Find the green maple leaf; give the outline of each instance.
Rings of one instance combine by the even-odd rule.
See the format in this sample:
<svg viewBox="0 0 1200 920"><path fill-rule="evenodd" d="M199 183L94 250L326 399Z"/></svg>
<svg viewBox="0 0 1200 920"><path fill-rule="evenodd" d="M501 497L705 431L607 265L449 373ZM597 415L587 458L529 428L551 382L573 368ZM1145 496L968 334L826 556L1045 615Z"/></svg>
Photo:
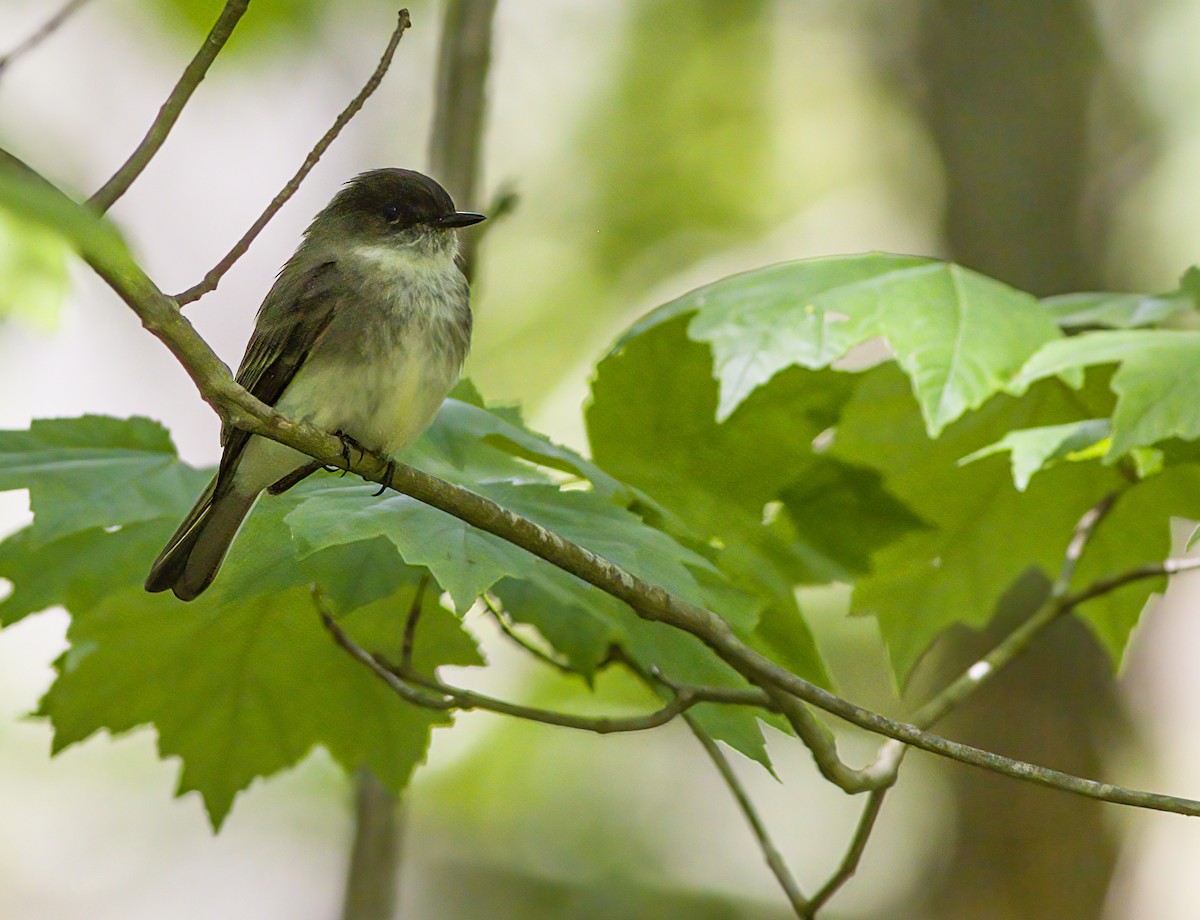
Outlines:
<svg viewBox="0 0 1200 920"><path fill-rule="evenodd" d="M716 418L724 421L752 393L788 367L798 366L814 370L829 367L858 345L879 336L887 340L897 362L909 377L931 437L1003 388L1038 346L1061 335L1049 314L1033 297L960 266L921 258L877 253L789 262L729 277L698 289L661 308L634 327L627 339L678 316L691 316L687 335L712 347L714 372L721 386Z"/></svg>

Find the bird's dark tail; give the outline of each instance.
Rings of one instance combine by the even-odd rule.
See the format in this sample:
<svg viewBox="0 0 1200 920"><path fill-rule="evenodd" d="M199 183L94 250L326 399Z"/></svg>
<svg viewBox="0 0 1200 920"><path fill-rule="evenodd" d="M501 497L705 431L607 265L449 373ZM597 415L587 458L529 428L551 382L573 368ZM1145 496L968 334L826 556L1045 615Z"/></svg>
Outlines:
<svg viewBox="0 0 1200 920"><path fill-rule="evenodd" d="M180 600L189 601L201 594L213 581L243 520L253 506L257 494L244 495L232 489L225 489L217 496L217 479L214 478L152 565L145 582L145 589L151 593L170 589Z"/></svg>

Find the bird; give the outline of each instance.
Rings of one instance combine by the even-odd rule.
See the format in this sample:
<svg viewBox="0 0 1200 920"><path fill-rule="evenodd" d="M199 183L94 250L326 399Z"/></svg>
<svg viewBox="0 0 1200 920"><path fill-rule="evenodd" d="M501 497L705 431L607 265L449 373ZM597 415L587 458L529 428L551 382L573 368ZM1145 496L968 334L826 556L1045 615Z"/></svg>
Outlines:
<svg viewBox="0 0 1200 920"><path fill-rule="evenodd" d="M459 376L469 348L472 328L468 283L457 262L457 230L486 220L483 214L457 210L448 192L435 180L411 169L387 168L366 171L347 182L309 224L295 253L283 266L260 308L235 380L255 397L289 417L340 434L344 443L390 457L412 442L428 427ZM264 490L285 491L317 467L309 457L289 447L225 424L221 436L223 450L217 473L153 563L143 586L150 592L172 591L182 602L195 599L211 585L241 525Z"/></svg>

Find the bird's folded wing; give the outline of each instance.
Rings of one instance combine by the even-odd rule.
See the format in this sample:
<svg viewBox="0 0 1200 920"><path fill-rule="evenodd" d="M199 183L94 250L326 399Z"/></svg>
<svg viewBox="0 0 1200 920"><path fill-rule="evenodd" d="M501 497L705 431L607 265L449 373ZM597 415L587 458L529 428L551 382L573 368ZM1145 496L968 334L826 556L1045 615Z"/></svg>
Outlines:
<svg viewBox="0 0 1200 920"><path fill-rule="evenodd" d="M339 272L335 261L316 264L311 271L290 277L285 269L264 302L257 317L256 326L236 376L237 382L263 403L274 406L334 317L341 296L336 282ZM223 480L236 465L250 437L249 433L226 425L222 432L223 453L218 476Z"/></svg>

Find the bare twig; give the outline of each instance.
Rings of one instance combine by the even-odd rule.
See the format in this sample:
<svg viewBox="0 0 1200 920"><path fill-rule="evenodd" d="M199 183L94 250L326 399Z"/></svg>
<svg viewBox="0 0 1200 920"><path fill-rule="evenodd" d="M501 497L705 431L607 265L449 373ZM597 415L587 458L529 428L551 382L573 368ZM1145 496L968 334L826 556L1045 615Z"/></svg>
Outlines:
<svg viewBox="0 0 1200 920"><path fill-rule="evenodd" d="M1058 575L1050 590L1050 598L1056 601L1066 595L1085 551L1100 525L1107 517L1123 493L1124 489L1107 494L1081 516L1075 527L1064 555L1064 559Z"/></svg>
<svg viewBox="0 0 1200 920"><path fill-rule="evenodd" d="M30 51L47 38L89 1L87 0L69 0L66 4L32 33L0 58L0 76L18 58Z"/></svg>
<svg viewBox="0 0 1200 920"><path fill-rule="evenodd" d="M430 167L460 208L476 207L485 109L485 89L491 54L492 24L497 0L447 0L443 17L438 60L434 118L430 144ZM472 234L463 239L462 256L463 269L469 279L473 275L476 242Z"/></svg>
<svg viewBox="0 0 1200 920"><path fill-rule="evenodd" d="M190 98L207 73L210 66L226 44L238 22L247 9L249 0L228 0L201 47L188 65L158 113L144 138L126 161L108 181L88 200L88 205L101 214L106 212L128 189L146 167L162 146Z"/></svg>
<svg viewBox="0 0 1200 920"><path fill-rule="evenodd" d="M427 569L422 572L418 582L406 621L402 642L401 657L401 667L406 670L411 669L416 627L420 616L425 593L431 577Z"/></svg>
<svg viewBox="0 0 1200 920"><path fill-rule="evenodd" d="M262 230L297 190L305 178L346 125L350 121L380 84L390 65L397 47L405 31L411 24L408 11L403 9L399 11L397 25L375 70L356 96L338 116L333 124L307 155L299 168L237 243L204 277L200 282L173 298L181 306L191 303L215 289L223 276L239 260Z"/></svg>
<svg viewBox="0 0 1200 920"><path fill-rule="evenodd" d="M800 913L800 917L810 920L855 873L873 829L888 789L883 788L872 791L868 796L849 847L838 869L812 898L804 912Z"/></svg>
<svg viewBox="0 0 1200 920"><path fill-rule="evenodd" d="M1045 600L1031 616L1005 637L986 655L980 658L910 717L912 723L923 728L930 727L959 705L1004 667L1024 652L1046 627L1083 601L1069 601L1067 592L1085 550L1096 531L1120 497L1121 491L1108 494L1081 516L1069 541L1059 573Z"/></svg>
<svg viewBox="0 0 1200 920"><path fill-rule="evenodd" d="M1064 611L1072 609L1086 602L1137 581L1173 575L1200 568L1200 557L1186 557L1188 558L1168 559L1163 562L1144 565L1115 575L1098 579L1088 586L1073 594L1066 595L1061 601Z"/></svg>
<svg viewBox="0 0 1200 920"><path fill-rule="evenodd" d="M718 745L691 714L684 716L694 735L709 756L739 806L757 841L769 868L784 892L793 910L799 918L808 916L809 903L802 893L787 865L774 843L752 800Z"/></svg>
<svg viewBox="0 0 1200 920"><path fill-rule="evenodd" d="M312 595L322 622L338 644L354 658L370 670L406 702L419 707L436 710L449 710L455 708L455 703L442 697L431 695L409 684L379 662L375 657L352 640L339 625L330 612L324 602L319 589L313 586Z"/></svg>
<svg viewBox="0 0 1200 920"><path fill-rule="evenodd" d="M503 610L492 596L485 593L482 597L484 604L503 633L512 641L536 659L566 674L576 675L580 673L566 661L540 648L518 633L508 614Z"/></svg>
<svg viewBox="0 0 1200 920"><path fill-rule="evenodd" d="M729 693L721 688L684 689L677 693L661 708L644 716L622 717L596 717L580 716L507 702L394 667L390 667L383 661L360 646L345 633L326 608L318 591L314 588L313 595L322 622L339 645L383 681L406 702L424 708L439 710L482 710L535 722L603 734L643 731L663 725L701 702L747 702L741 694L731 699Z"/></svg>
<svg viewBox="0 0 1200 920"><path fill-rule="evenodd" d="M797 697L769 688L768 693L801 740L809 750L822 776L846 792L854 794L891 786L896 780L898 764L880 759L863 769L851 769L838 756L834 735Z"/></svg>

